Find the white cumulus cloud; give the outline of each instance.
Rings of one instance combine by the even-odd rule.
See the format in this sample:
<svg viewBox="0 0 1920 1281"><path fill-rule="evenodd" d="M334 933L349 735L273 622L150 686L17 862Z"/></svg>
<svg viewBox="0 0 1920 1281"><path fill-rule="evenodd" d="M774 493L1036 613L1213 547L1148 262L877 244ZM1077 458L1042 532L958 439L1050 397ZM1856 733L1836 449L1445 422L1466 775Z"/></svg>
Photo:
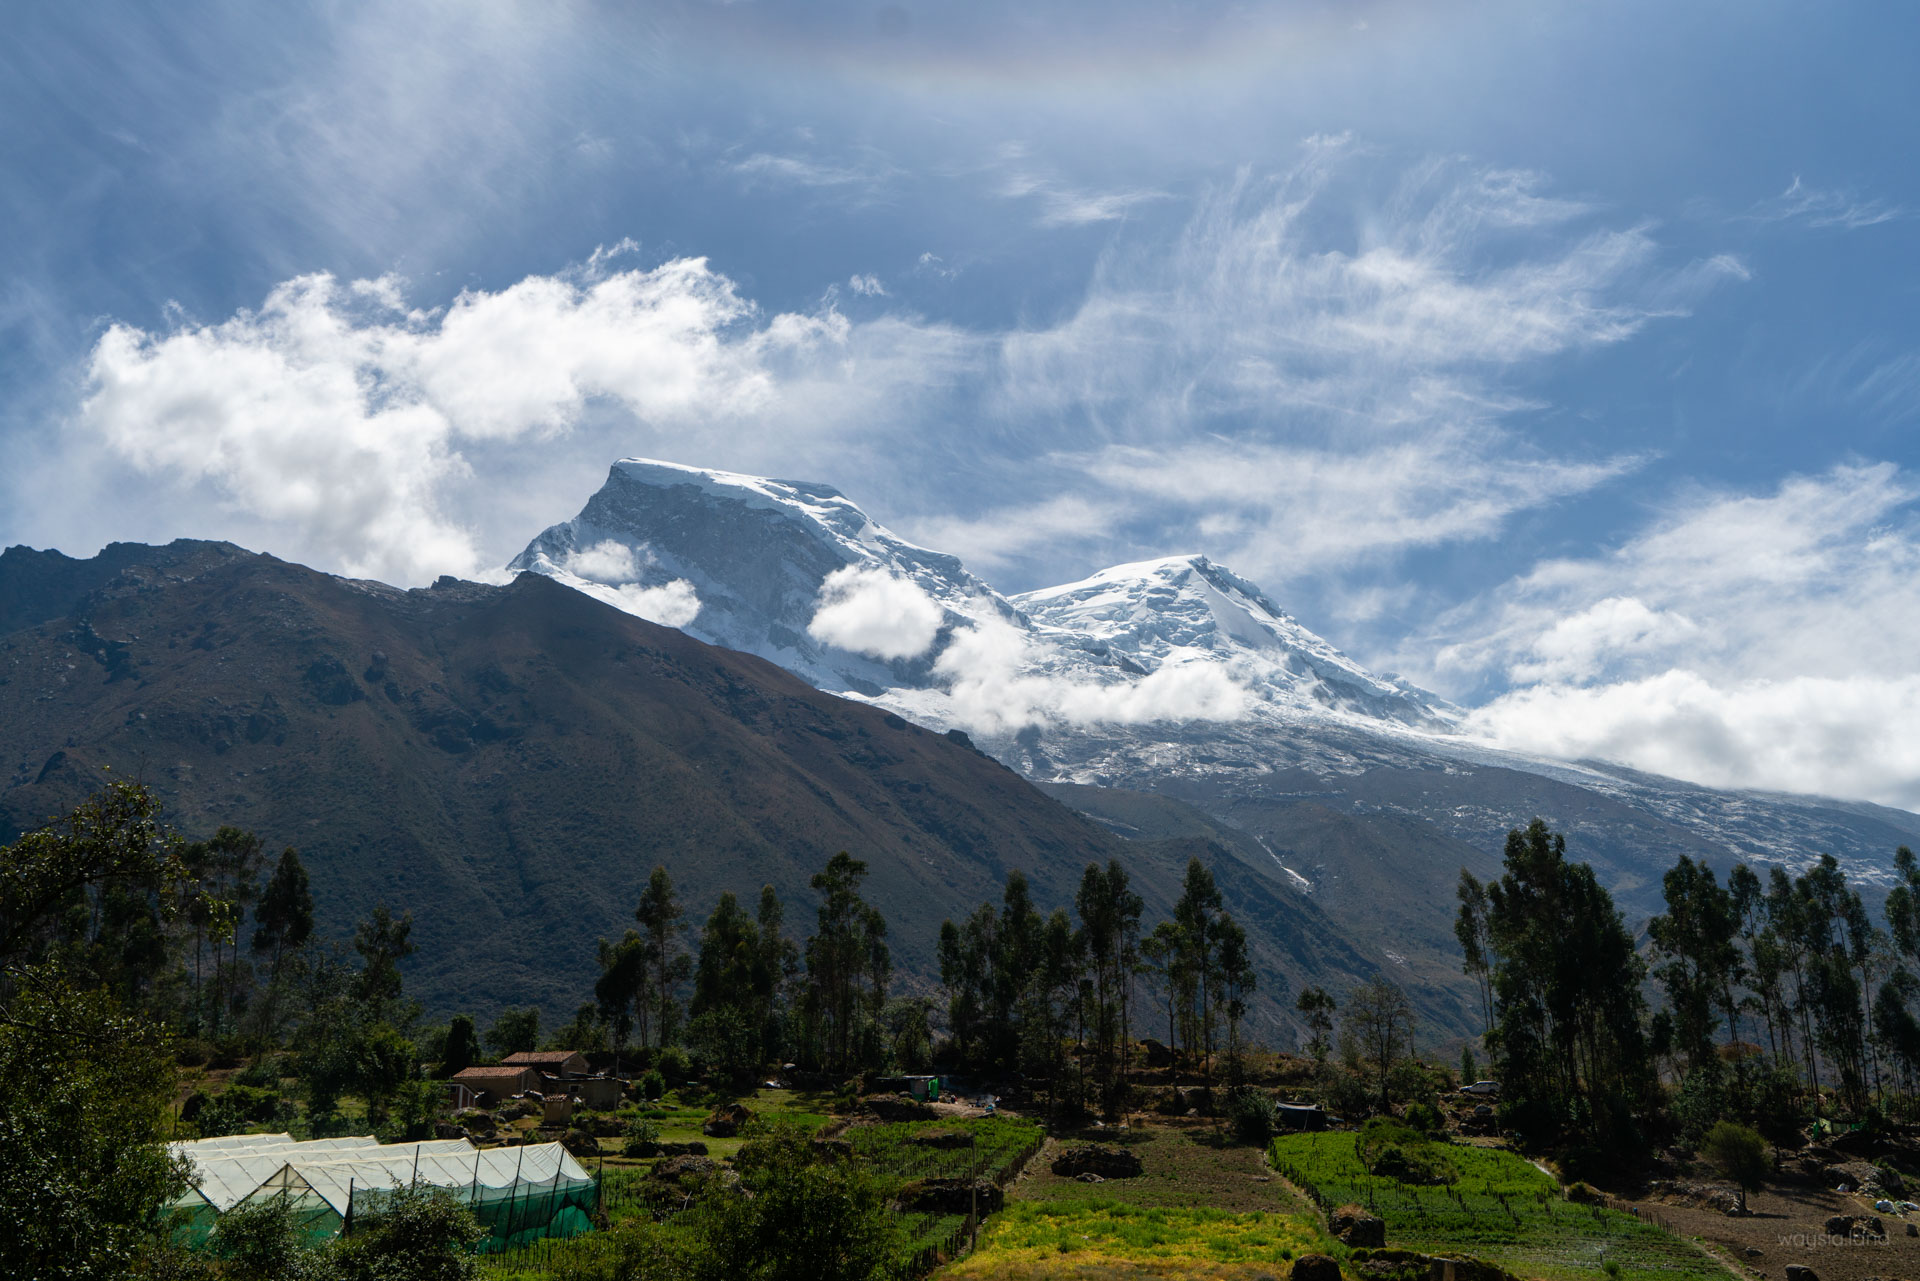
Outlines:
<svg viewBox="0 0 1920 1281"><path fill-rule="evenodd" d="M652 587L644 587L636 583L622 584L607 590L606 596L599 591L589 592L630 613L663 626L682 628L692 623L699 613L700 605L695 589L691 583L683 579Z"/></svg>
<svg viewBox="0 0 1920 1281"><path fill-rule="evenodd" d="M1227 671L1212 663L1167 664L1142 677L1128 680L1101 681L1049 668L1047 647L1003 619L985 618L957 631L935 664L935 673L945 680L943 714L981 734L1008 734L1030 725L1119 723L1136 724L1165 721L1225 721L1239 719L1249 710L1250 694Z"/></svg>
<svg viewBox="0 0 1920 1281"><path fill-rule="evenodd" d="M912 658L925 653L933 644L942 621L942 609L919 586L879 568L848 565L832 572L821 585L817 610L808 627L809 634L824 643L886 660Z"/></svg>
<svg viewBox="0 0 1920 1281"><path fill-rule="evenodd" d="M612 540L605 540L585 548L575 550L566 557L562 567L567 572L592 581L608 584L631 583L639 577L640 569L639 560L631 546Z"/></svg>
<svg viewBox="0 0 1920 1281"><path fill-rule="evenodd" d="M407 310L397 280L340 283L325 273L297 278L274 289L261 307L213 324L184 322L162 333L115 323L93 349L77 426L124 462L280 534L275 547L354 574L415 583L442 573L486 573L475 531L453 514L448 491L472 474L464 450L493 442L538 442L563 434L597 401L613 402L641 421L683 427L754 413L778 399L776 376L816 345L843 342L846 323L836 316L779 315L762 323L730 282L697 258L605 275L598 257L590 273L530 278L499 292L466 291L442 311Z"/></svg>
<svg viewBox="0 0 1920 1281"><path fill-rule="evenodd" d="M1889 463L1849 463L1816 475L1791 477L1768 493L1688 493L1637 535L1598 556L1546 560L1486 598L1455 611L1432 638L1437 676L1486 680L1500 692L1469 717L1469 728L1504 746L1558 756L1607 759L1701 783L1862 797L1909 807L1920 806L1920 681L1914 673L1912 640L1920 627L1920 480Z"/></svg>

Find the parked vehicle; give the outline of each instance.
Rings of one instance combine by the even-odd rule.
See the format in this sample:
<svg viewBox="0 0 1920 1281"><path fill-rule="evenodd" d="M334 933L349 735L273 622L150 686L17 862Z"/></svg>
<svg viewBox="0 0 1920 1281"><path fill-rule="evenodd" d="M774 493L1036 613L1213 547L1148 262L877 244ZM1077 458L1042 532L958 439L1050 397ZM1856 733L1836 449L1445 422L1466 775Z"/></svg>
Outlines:
<svg viewBox="0 0 1920 1281"><path fill-rule="evenodd" d="M1500 1091L1499 1083L1489 1080L1481 1080L1461 1088L1462 1093L1487 1096L1497 1096Z"/></svg>

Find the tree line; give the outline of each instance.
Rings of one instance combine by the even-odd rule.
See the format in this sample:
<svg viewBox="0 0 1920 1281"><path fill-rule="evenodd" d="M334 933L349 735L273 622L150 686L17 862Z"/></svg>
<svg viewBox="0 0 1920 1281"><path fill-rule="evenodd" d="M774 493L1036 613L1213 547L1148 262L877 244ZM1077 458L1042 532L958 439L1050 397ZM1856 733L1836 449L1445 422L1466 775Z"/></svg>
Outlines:
<svg viewBox="0 0 1920 1281"><path fill-rule="evenodd" d="M1834 857L1825 854L1802 872L1735 864L1722 882L1708 864L1683 855L1662 877L1664 911L1647 921L1642 946L1588 865L1567 858L1565 838L1537 820L1507 837L1502 875L1486 884L1461 870L1456 927L1464 968L1480 992L1488 1049L1502 1081L1504 1121L1537 1141L1587 1150L1634 1150L1668 1134L1695 1141L1726 1117L1782 1139L1821 1114L1871 1122L1891 1111L1912 1115L1920 1072L1920 1023L1911 1010L1920 987L1920 862L1903 846L1893 859L1897 877L1879 923ZM1649 987L1662 1001L1650 1009Z"/></svg>

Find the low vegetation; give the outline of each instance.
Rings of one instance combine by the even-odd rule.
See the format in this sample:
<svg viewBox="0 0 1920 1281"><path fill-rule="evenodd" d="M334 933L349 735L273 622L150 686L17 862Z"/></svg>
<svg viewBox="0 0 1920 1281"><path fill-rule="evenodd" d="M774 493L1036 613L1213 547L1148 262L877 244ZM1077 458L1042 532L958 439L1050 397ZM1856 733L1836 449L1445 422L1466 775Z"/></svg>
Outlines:
<svg viewBox="0 0 1920 1281"><path fill-rule="evenodd" d="M1468 972L1480 980L1497 1088L1458 1097L1452 1071L1421 1060L1406 995L1382 976L1345 993L1297 992L1309 1057L1286 1059L1240 1043L1252 975L1241 934L1204 866L1192 862L1174 918L1143 931L1140 902L1119 865L1088 866L1073 907L1042 914L1017 870L1000 897L942 931L948 1035L936 1041L931 998L892 995L886 918L860 895L866 866L843 852L821 871L815 932L795 941L771 889L749 911L727 894L695 934L664 870L656 870L626 938L602 944L594 998L543 1038L539 1010L509 1008L483 1033L464 1016L433 1027L403 991L402 965L415 950L410 917L375 909L342 946L315 940L313 894L294 850L269 865L261 839L231 828L191 845L166 829L147 790L115 783L69 817L9 847L0 866L0 1099L15 1138L0 1204L23 1229L13 1262L35 1275L462 1277L610 1281L924 1276L1281 1276L1308 1249L1382 1277L1393 1265L1337 1243L1277 1172L1325 1208L1357 1203L1384 1219L1389 1248L1475 1257L1548 1281L1719 1278L1720 1268L1684 1241L1591 1195L1570 1201L1542 1165L1452 1136L1502 1134L1580 1178L1604 1176L1685 1144L1742 1193L1759 1190L1814 1110L1856 1117L1866 1143L1920 1072L1920 1028L1905 1011L1920 989L1900 961L1920 961L1920 864L1903 850L1882 931L1829 859L1797 878L1735 870L1727 888L1684 859L1667 881L1668 914L1650 923L1651 970L1605 891L1542 823L1510 835L1505 876L1485 886L1463 874L1458 932ZM467 1221L432 1199L325 1250L296 1249L269 1210L230 1217L200 1256L174 1247L159 1209L188 1185L164 1141L259 1130L417 1138L446 1131L443 1078L459 1067L536 1046L597 1054L636 1076L618 1110L547 1129L537 1098L459 1114L481 1142L559 1138L603 1173L600 1232L501 1258L475 1260ZM935 1066L1002 1089L1022 1114L877 1123L859 1112L861 1079ZM1095 1114L1134 1122L1088 1131L1140 1158L1138 1175L1089 1182L1040 1169L1000 1194L1057 1131L1094 1125ZM1275 1102L1305 1094L1360 1128L1268 1138L1301 1115ZM741 1102L753 1118L743 1129L705 1126L714 1108ZM868 1099L874 1115L926 1115L925 1104ZM1650 972L1671 1007L1649 1017L1642 992ZM1135 1039L1149 1012L1173 1045ZM789 1067L810 1093L763 1084Z"/></svg>
<svg viewBox="0 0 1920 1281"><path fill-rule="evenodd" d="M1358 1203L1385 1221L1388 1246L1430 1253L1466 1253L1529 1277L1587 1281L1604 1270L1610 1278L1725 1278L1724 1270L1697 1249L1629 1213L1566 1201L1555 1179L1512 1151L1430 1140L1398 1125L1375 1123L1358 1133L1336 1132L1282 1136L1271 1145L1272 1166L1327 1207Z"/></svg>
<svg viewBox="0 0 1920 1281"><path fill-rule="evenodd" d="M1284 1277L1292 1258L1324 1248L1321 1235L1305 1216L1255 1212L1239 1213L1208 1207L1143 1206L1109 1198L1016 1202L990 1223L978 1251L942 1274L954 1278L1100 1277L1143 1276Z"/></svg>

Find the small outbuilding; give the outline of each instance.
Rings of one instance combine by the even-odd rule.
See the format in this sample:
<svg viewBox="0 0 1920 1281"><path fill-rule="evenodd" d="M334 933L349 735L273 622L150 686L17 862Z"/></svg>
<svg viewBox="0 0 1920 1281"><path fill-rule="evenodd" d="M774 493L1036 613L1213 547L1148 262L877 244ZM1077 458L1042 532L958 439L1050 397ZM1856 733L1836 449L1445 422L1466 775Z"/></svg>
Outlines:
<svg viewBox="0 0 1920 1281"><path fill-rule="evenodd" d="M567 1081L567 1086L586 1108L598 1111L607 1111L619 1108L626 1082L616 1078L602 1076Z"/></svg>
<svg viewBox="0 0 1920 1281"><path fill-rule="evenodd" d="M489 1107L505 1098L541 1088L540 1074L531 1067L507 1065L469 1067L451 1077L452 1094L459 1098L464 1090L472 1103L478 1106Z"/></svg>
<svg viewBox="0 0 1920 1281"><path fill-rule="evenodd" d="M1329 1127L1326 1113L1317 1104L1283 1103L1277 1105L1278 1122L1282 1128L1298 1131L1324 1131Z"/></svg>

